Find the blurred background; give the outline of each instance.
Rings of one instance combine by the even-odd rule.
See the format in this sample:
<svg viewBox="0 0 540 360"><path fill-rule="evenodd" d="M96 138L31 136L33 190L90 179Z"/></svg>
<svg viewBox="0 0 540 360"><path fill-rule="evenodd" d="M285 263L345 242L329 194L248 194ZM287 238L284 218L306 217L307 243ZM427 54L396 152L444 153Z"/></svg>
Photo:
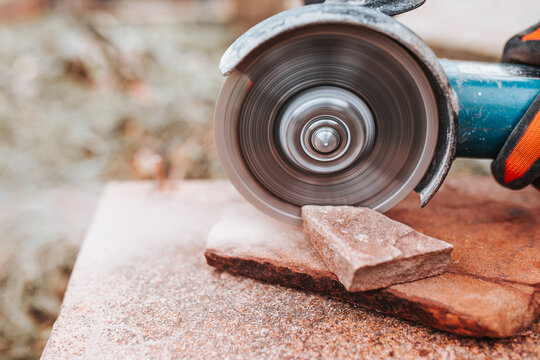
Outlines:
<svg viewBox="0 0 540 360"><path fill-rule="evenodd" d="M213 106L223 80L217 69L221 54L240 33L261 20L283 9L301 5L297 0L0 0L0 359L34 359L39 357L58 313L70 273L102 186L107 180L172 179L204 179L225 177L216 156L212 135ZM539 20L540 4L537 0L427 0L427 5L399 18L425 39L440 57L498 62L506 39ZM452 171L456 173L488 173L489 161L458 161Z"/></svg>

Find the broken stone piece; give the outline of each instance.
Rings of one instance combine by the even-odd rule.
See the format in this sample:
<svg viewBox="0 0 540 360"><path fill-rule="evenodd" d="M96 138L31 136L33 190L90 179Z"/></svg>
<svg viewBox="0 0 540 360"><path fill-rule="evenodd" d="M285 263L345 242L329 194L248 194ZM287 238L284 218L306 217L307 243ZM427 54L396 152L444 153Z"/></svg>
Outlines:
<svg viewBox="0 0 540 360"><path fill-rule="evenodd" d="M327 266L338 278L348 292L367 291L387 287L395 284L413 281L441 274L446 271L450 263L450 256L453 248L451 244L425 235L408 226L393 220L371 209L346 206L309 206L302 207L303 226L304 232Z"/></svg>

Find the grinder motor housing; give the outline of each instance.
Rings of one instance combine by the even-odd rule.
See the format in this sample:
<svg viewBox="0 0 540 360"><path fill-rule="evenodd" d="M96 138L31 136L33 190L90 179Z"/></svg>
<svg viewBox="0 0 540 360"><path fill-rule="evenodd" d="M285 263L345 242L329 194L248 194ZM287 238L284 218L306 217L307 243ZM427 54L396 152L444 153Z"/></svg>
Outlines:
<svg viewBox="0 0 540 360"><path fill-rule="evenodd" d="M540 90L540 69L523 65L439 60L426 43L405 26L389 16L410 10L422 4L422 0L398 1L364 0L361 6L345 1L329 1L285 11L258 24L235 41L223 56L220 66L221 73L228 77L217 102L214 129L218 154L227 174L242 195L260 209L277 218L294 223L300 222L300 206L310 204L367 206L383 212L395 205L414 189L420 196L421 206L426 205L440 187L455 157L495 158L508 137Z"/></svg>

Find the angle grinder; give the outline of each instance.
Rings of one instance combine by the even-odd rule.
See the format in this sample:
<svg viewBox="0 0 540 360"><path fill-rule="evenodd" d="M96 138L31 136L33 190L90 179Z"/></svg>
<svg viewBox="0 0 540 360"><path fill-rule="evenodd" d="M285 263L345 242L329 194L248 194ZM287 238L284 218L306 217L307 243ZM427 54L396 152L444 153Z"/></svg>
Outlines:
<svg viewBox="0 0 540 360"><path fill-rule="evenodd" d="M284 11L254 26L232 44L221 59L220 70L227 78L216 104L214 128L216 146L222 165L233 184L244 197L261 210L274 217L292 223L299 223L301 207L305 205L348 205L369 207L382 212L389 210L414 190L420 195L420 206L425 206L441 186L455 157L495 158L508 137L540 90L540 72L538 68L521 65L440 60L423 40L391 16L411 10L421 5L425 0L391 1L378 0L346 1L333 0Z"/></svg>

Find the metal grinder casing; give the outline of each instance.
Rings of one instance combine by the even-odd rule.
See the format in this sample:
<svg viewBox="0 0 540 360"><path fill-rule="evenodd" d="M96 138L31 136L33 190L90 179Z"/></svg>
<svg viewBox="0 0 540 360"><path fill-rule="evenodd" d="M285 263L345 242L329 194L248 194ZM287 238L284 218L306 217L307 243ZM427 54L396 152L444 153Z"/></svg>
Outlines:
<svg viewBox="0 0 540 360"><path fill-rule="evenodd" d="M307 204L368 206L383 212L397 204L414 189L419 194L422 207L432 198L444 180L456 153L466 156L493 157L540 88L540 74L533 68L508 65L440 61L420 38L402 24L380 11L361 6L331 3L301 7L278 14L253 27L236 41L223 56L219 70L228 77L217 102L214 129L218 154L227 174L242 195L260 209L273 216L289 222L300 222L300 207ZM471 96L470 90L489 89L493 83L500 93L512 94L504 116L498 116L491 97ZM463 125L458 133L458 112ZM392 15L398 12L394 7L387 11ZM490 120L488 128L482 121ZM494 123L493 118L504 119Z"/></svg>

